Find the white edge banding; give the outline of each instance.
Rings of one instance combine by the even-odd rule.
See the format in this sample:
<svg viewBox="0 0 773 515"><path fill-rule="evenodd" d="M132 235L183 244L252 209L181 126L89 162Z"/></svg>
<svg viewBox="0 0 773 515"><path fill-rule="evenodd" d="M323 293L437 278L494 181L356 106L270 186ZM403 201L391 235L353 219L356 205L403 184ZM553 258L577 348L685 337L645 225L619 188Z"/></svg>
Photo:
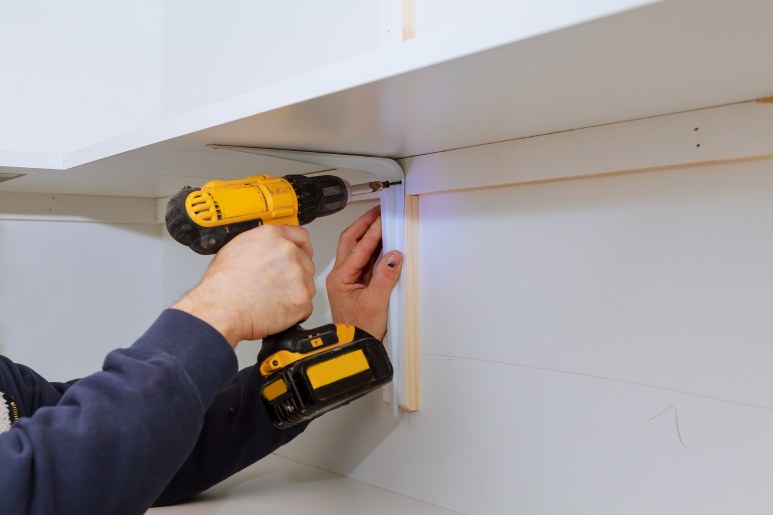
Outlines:
<svg viewBox="0 0 773 515"><path fill-rule="evenodd" d="M394 369L394 377L391 390L391 401L393 414L397 417L401 399L405 401L406 392L402 392L402 385L406 385L405 348L405 289L401 279L393 290L390 296L387 336ZM385 251L397 250L405 254L405 222L404 179L395 177L379 177L383 179L401 183L381 191L382 240ZM398 173L403 174L401 168Z"/></svg>

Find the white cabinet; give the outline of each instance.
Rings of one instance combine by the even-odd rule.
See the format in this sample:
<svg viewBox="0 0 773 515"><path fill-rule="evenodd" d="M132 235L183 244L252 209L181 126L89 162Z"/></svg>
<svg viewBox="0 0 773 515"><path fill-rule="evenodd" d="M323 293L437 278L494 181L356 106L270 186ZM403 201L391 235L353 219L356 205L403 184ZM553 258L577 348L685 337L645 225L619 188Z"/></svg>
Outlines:
<svg viewBox="0 0 773 515"><path fill-rule="evenodd" d="M72 57L101 81L69 82L36 104L34 92L58 58L48 52L27 53L40 67L10 59L17 85L0 82L6 116L0 123L0 172L27 174L0 184L2 260L9 264L14 240L32 235L18 224L34 223L92 242L143 242L145 278L123 275L116 279L145 289L154 306L130 307L132 328L190 287L207 262L167 239L156 221L156 199L210 178L315 171L321 168L206 147L213 143L384 156L398 159L405 170L407 193L419 196L419 255L419 319L421 327L422 411L393 419L377 394L322 418L274 459L232 480L228 487L249 491L243 509L262 506L253 492L281 483L283 490L263 503L305 503L318 494L322 512L348 506L342 492L376 499L372 513L582 513L765 513L769 511L772 416L770 290L773 145L772 3L766 0L577 1L311 1L268 7L249 2L197 3L169 0L125 7L124 19L102 50L138 52L123 68L95 53ZM314 322L327 320L323 277L332 265L337 234L365 205L311 225L319 276ZM102 95L82 113L52 98L76 98L72 88ZM107 218L112 196L127 197L139 219ZM89 270L69 254L52 269L88 278ZM42 193L65 197L74 207L59 213ZM207 510L234 509L228 497L217 497ZM326 469L346 478L332 482L306 466ZM254 359L255 345L241 346L243 365ZM124 92L126 72L137 76L137 90ZM135 32L149 35L133 48ZM127 95L118 103L106 91ZM86 23L71 12L69 23Z"/></svg>
<svg viewBox="0 0 773 515"><path fill-rule="evenodd" d="M754 0L733 3L690 0L655 2L626 0L490 2L470 7L465 17L457 2L446 11L440 3L417 4L416 38L404 41L383 35L395 30L395 2L337 2L331 1L329 14L314 8L293 20L266 7L264 19L275 17L278 30L250 32L244 18L261 16L250 2L225 2L209 17L205 11L176 2L166 2L159 55L163 56L159 111L154 122L134 123L135 130L119 136L112 130L67 149L51 146L29 153L30 145L0 148L0 166L30 175L0 186L7 191L50 191L135 196L165 196L192 177L243 176L248 166L275 168L275 163L218 155L205 146L209 143L244 145L361 154L399 158L766 97L772 94L773 72L767 64L773 38L766 22L773 13L770 2ZM60 133L67 130L63 117L76 127L97 120L91 108L78 118L52 109ZM24 88L4 96L5 101L33 110L37 95L24 96ZM4 130L10 134L25 112L17 108ZM279 32L284 35L287 55L277 41L277 52L266 50ZM126 96L124 105L148 104L146 95ZM336 33L316 44L319 27L329 27ZM314 57L320 48L330 50L306 66L299 54ZM268 54L273 65L264 72L258 59ZM225 51L232 35L237 45L231 52ZM65 175L40 169L69 169ZM16 74L22 76L26 68L16 63ZM200 30L185 33L185 23Z"/></svg>

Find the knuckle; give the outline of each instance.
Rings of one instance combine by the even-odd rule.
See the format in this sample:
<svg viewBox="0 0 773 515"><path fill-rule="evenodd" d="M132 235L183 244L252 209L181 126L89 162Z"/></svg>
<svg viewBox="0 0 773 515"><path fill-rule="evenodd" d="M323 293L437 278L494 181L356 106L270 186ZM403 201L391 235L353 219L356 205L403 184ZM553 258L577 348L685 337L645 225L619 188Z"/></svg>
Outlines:
<svg viewBox="0 0 773 515"><path fill-rule="evenodd" d="M272 243L272 247L275 252L280 259L285 259L291 257L296 246L291 242L285 239L281 238L276 240L278 241Z"/></svg>
<svg viewBox="0 0 773 515"><path fill-rule="evenodd" d="M346 229L339 235L339 242L345 242L349 240L350 239L350 235L352 231L352 227L350 227Z"/></svg>
<svg viewBox="0 0 773 515"><path fill-rule="evenodd" d="M325 283L326 287L328 291L337 291L341 290L342 281L337 274L332 274L332 273L327 276Z"/></svg>

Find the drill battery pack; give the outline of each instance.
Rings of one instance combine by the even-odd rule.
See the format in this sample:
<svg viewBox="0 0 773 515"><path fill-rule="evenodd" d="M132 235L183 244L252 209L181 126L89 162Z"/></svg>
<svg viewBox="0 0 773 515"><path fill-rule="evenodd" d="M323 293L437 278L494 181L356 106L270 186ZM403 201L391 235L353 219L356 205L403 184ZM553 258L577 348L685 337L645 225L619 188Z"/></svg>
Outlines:
<svg viewBox="0 0 773 515"><path fill-rule="evenodd" d="M276 427L288 428L350 402L391 381L393 374L392 366L382 343L364 331L348 324L330 324L308 331L298 326L265 339L258 358L261 374L267 378L261 390L261 396L270 418Z"/></svg>

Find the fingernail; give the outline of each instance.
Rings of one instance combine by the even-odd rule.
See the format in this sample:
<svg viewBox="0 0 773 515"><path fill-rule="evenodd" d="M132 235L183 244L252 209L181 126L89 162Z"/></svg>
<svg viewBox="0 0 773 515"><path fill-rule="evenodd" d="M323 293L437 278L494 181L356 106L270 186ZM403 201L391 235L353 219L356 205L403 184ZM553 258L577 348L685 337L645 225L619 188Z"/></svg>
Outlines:
<svg viewBox="0 0 773 515"><path fill-rule="evenodd" d="M386 265L391 268L397 268L402 261L402 257L400 253L395 251L392 251L386 255Z"/></svg>

